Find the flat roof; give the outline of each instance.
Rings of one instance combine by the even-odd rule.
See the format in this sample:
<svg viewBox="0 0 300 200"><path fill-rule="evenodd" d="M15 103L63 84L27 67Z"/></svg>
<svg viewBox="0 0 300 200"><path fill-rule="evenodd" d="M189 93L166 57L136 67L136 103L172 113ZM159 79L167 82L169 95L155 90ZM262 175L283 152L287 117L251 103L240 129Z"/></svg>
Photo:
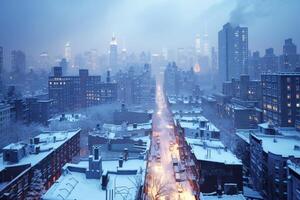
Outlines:
<svg viewBox="0 0 300 200"><path fill-rule="evenodd" d="M64 115L64 120L66 121L73 122L77 122L81 120L86 118L86 116L82 114L78 113L75 113L71 114L69 113ZM63 116L61 115L57 115L59 116L56 116L48 120L49 122L54 121L60 121Z"/></svg>
<svg viewBox="0 0 300 200"><path fill-rule="evenodd" d="M64 173L44 195L41 199L48 200L61 200L62 198L69 199L106 199L106 191L101 189L101 179L87 179L85 173L71 171L70 173ZM137 192L136 181L139 176L142 185L144 180L144 175L146 167L146 160L131 159L133 160L124 161L123 167L118 169L119 170L138 170L142 169L142 174L138 175L134 174L130 175L126 174L109 173L109 182L107 188L116 191L114 200L124 200L123 196L127 200L134 200ZM102 165L103 171L108 171L117 172L118 161L102 161ZM68 166L77 167L88 167L88 161L83 161L78 164L68 164L63 168L67 168ZM122 193L123 197L119 194ZM68 186L72 185L72 187Z"/></svg>
<svg viewBox="0 0 300 200"><path fill-rule="evenodd" d="M295 146L300 146L300 138L295 136L289 136L273 135L253 134L252 133L253 136L262 141L262 146L264 151L267 153L269 152L274 154L283 156L284 157L295 156L296 158L300 158L300 150L295 149Z"/></svg>
<svg viewBox="0 0 300 200"><path fill-rule="evenodd" d="M197 159L198 160L208 161L221 163L228 164L241 165L242 163L230 150L226 148L220 140L206 140L194 139L186 138L187 142L192 148L193 152Z"/></svg>
<svg viewBox="0 0 300 200"><path fill-rule="evenodd" d="M293 170L296 174L300 175L300 164L297 164L289 160L288 159L287 165L289 169Z"/></svg>
<svg viewBox="0 0 300 200"><path fill-rule="evenodd" d="M220 196L214 195L202 195L200 199L203 200L246 200L244 196L241 194L238 194L234 195L224 195Z"/></svg>
<svg viewBox="0 0 300 200"><path fill-rule="evenodd" d="M29 154L21 159L18 163L11 163L3 161L3 154L0 154L0 171L1 171L7 167L14 166L29 164L33 166L37 164L52 152L63 144L75 135L81 130L79 129L70 131L50 132L46 132L36 136L35 138L40 138L40 142L43 142L35 145L40 146L40 151L42 151L37 154ZM10 144L3 148L5 149L20 149L26 143L18 143L14 144ZM56 141L54 143L53 137L55 136L56 137Z"/></svg>

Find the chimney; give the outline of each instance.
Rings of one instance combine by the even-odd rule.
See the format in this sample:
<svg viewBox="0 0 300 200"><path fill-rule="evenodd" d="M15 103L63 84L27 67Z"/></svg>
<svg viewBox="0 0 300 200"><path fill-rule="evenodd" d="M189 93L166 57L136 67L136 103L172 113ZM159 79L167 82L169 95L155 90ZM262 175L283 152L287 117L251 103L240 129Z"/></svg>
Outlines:
<svg viewBox="0 0 300 200"><path fill-rule="evenodd" d="M119 160L119 168L122 168L123 166L123 161L124 163L123 157L120 157Z"/></svg>
<svg viewBox="0 0 300 200"><path fill-rule="evenodd" d="M94 160L99 160L99 156L100 158L99 153L99 147L98 146L94 146L93 150L93 154L94 158L93 156Z"/></svg>
<svg viewBox="0 0 300 200"><path fill-rule="evenodd" d="M129 152L128 154L128 149L126 148L124 148L124 160L127 161L128 160Z"/></svg>

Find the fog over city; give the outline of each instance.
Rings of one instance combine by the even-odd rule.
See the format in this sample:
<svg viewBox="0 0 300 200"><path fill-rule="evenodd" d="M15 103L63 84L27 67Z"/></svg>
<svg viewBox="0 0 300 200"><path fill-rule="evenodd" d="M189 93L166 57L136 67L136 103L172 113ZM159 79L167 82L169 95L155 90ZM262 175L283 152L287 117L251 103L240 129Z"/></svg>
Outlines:
<svg viewBox="0 0 300 200"><path fill-rule="evenodd" d="M179 0L172 1L166 0L137 1L127 0L122 1L114 0L89 0L85 1L75 0L71 1L49 0L42 1L30 0L25 1L11 0L3 0L0 7L1 17L0 22L1 30L0 35L1 43L11 49L17 48L25 50L34 57L45 50L54 56L63 54L62 49L67 40L72 43L74 54L93 48L103 51L108 51L106 47L113 32L118 36L121 46L125 46L130 51L141 51L141 49L159 51L163 48L174 48L191 46L195 35L207 32L211 44L215 46L217 42L217 30L228 21L247 26L252 29L249 34L250 48L262 50L272 45L276 51L282 50L280 41L287 37L292 37L299 45L300 35L298 13L300 2L296 0L246 0L242 1L232 0L191 0L187 1Z"/></svg>
<svg viewBox="0 0 300 200"><path fill-rule="evenodd" d="M299 18L300 0L0 0L0 200L300 200L300 73L300 22Z"/></svg>

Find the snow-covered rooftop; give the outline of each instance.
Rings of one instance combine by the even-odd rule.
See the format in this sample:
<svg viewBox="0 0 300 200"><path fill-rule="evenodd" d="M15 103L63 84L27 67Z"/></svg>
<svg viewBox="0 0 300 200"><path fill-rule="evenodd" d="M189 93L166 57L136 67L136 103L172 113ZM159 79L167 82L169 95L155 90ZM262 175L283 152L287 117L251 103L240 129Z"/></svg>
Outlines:
<svg viewBox="0 0 300 200"><path fill-rule="evenodd" d="M86 174L72 171L68 173L64 173L46 193L42 198L45 200L59 200L63 198L72 200L79 199L77 200L86 199L106 199L106 191L101 189L101 179L86 179ZM123 167L117 169L118 161L103 161L102 164L103 171L117 172L117 170L138 170L142 169L142 174L129 174L113 173L109 173L109 182L107 188L108 190L112 188L115 193L114 200L134 200L137 192L137 180L141 180L141 184L143 184L144 175L146 167L146 161L144 160L133 159L133 160L124 161ZM78 164L68 164L63 168L67 168L68 166L77 167L81 167L88 168L88 161L83 161Z"/></svg>
<svg viewBox="0 0 300 200"><path fill-rule="evenodd" d="M300 175L300 166L299 162L298 164L293 162L289 160L288 160L287 164L289 169L293 170L293 171L299 175Z"/></svg>
<svg viewBox="0 0 300 200"><path fill-rule="evenodd" d="M77 114L69 114L59 115L52 118L48 120L49 122L54 121L64 121L73 122L77 122L83 119L86 119L86 116L79 113L75 113Z"/></svg>
<svg viewBox="0 0 300 200"><path fill-rule="evenodd" d="M206 140L194 139L186 138L186 139L188 143L192 148L192 150L198 160L208 161L221 163L228 164L234 164L241 165L241 161L230 151L226 148L220 140Z"/></svg>
<svg viewBox="0 0 300 200"><path fill-rule="evenodd" d="M235 195L224 195L220 196L214 195L201 195L200 199L203 200L246 200L244 196L242 194L239 194Z"/></svg>
<svg viewBox="0 0 300 200"><path fill-rule="evenodd" d="M29 164L32 166L36 165L38 163L51 153L53 151L58 148L68 140L78 133L81 130L79 129L76 130L59 132L46 132L39 135L34 138L39 138L39 142L41 143L34 145L40 147L40 152L37 154L29 154L21 159L18 163L11 163L3 161L3 154L0 155L0 171L1 171L7 167L11 166L15 166ZM3 148L4 149L19 149L26 145L25 143L18 143L16 144L11 144Z"/></svg>
<svg viewBox="0 0 300 200"><path fill-rule="evenodd" d="M285 157L293 156L297 158L300 158L300 150L296 147L300 147L300 137L291 136L287 136L275 135L277 136L272 135L252 134L253 136L262 141L262 145L263 149L266 153L270 152L271 153Z"/></svg>

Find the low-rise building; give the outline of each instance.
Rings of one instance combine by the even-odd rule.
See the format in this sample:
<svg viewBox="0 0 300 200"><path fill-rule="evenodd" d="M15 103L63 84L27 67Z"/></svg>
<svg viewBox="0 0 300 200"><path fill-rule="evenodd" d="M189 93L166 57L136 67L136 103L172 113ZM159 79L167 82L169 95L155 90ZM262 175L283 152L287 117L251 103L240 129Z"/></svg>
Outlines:
<svg viewBox="0 0 300 200"><path fill-rule="evenodd" d="M300 163L295 163L289 160L288 162L287 160L287 177L288 181L287 188L287 194L288 192L287 199L290 200L299 200L300 198Z"/></svg>
<svg viewBox="0 0 300 200"><path fill-rule="evenodd" d="M66 164L63 169L63 174L47 192L42 198L43 200L64 199L97 199L132 200L138 199L141 195L144 182L146 167L146 162L144 159L130 158L127 160L120 159L114 160L108 160L102 159L99 151L94 148L94 155L90 156L88 161L82 161L77 164Z"/></svg>
<svg viewBox="0 0 300 200"><path fill-rule="evenodd" d="M211 139L220 139L220 130L212 123L208 121L205 117L201 115L187 116L180 114L182 115L175 115L175 119L177 120L177 125L181 125L179 126L184 129L185 135L188 137L194 138Z"/></svg>
<svg viewBox="0 0 300 200"><path fill-rule="evenodd" d="M250 172L252 181L255 189L259 191L263 197L269 199L280 200L287 199L287 160L300 161L300 137L293 135L289 136L285 135L271 135L250 133L249 137L250 147Z"/></svg>
<svg viewBox="0 0 300 200"><path fill-rule="evenodd" d="M241 160L240 160L222 144L222 142L218 140L203 140L186 138L192 152L197 167L200 173L200 180L198 180L200 184L201 192L206 193L216 192L219 187L224 188L225 184L234 184L237 192L243 192L243 177L242 168L243 168Z"/></svg>
<svg viewBox="0 0 300 200"><path fill-rule="evenodd" d="M53 99L53 106L55 111L58 112L74 110L91 106L100 105L98 104L115 102L117 99L117 83L111 81L110 71L107 72L107 76L106 81L102 81L101 76L90 76L87 69L83 69L79 70L79 76L64 76L61 67L54 67L54 75L49 77L48 83L49 97L51 99Z"/></svg>
<svg viewBox="0 0 300 200"><path fill-rule="evenodd" d="M0 138L4 138L6 136L4 135L8 133L8 131L11 121L11 111L10 113L11 106L8 104L0 104Z"/></svg>
<svg viewBox="0 0 300 200"><path fill-rule="evenodd" d="M10 144L2 149L3 154L1 154L0 169L0 199L9 200L32 198L39 198L43 191L51 187L52 184L60 177L62 168L67 162L71 162L74 157L79 154L80 148L80 129L76 130L59 132L45 132L31 139L29 144L22 142Z"/></svg>

